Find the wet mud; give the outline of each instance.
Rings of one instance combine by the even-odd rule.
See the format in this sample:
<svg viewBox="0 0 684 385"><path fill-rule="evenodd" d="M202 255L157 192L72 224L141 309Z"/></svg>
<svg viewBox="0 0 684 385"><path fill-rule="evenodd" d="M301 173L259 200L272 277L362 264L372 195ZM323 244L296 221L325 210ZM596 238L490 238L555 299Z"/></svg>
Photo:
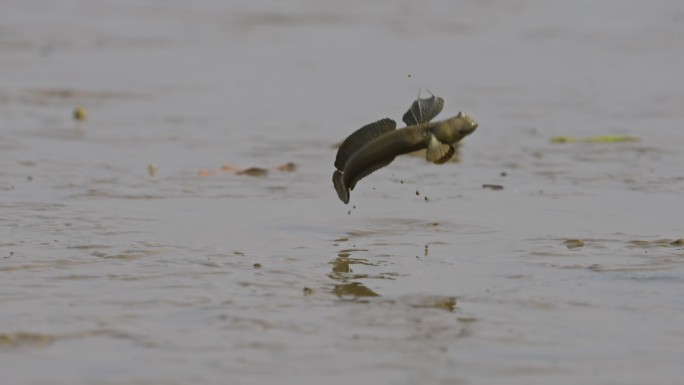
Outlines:
<svg viewBox="0 0 684 385"><path fill-rule="evenodd" d="M96 384L187 383L411 384L422 383L592 384L681 382L684 347L684 224L681 213L684 179L683 125L684 7L677 1L547 3L520 1L396 3L250 2L155 3L57 0L48 2L8 1L0 14L0 368L4 383ZM359 184L349 207L340 202L330 180L339 141L363 125L405 110L421 87L445 98L445 117L463 110L478 118L479 130L459 147L454 160L437 167L416 156L400 157Z"/></svg>

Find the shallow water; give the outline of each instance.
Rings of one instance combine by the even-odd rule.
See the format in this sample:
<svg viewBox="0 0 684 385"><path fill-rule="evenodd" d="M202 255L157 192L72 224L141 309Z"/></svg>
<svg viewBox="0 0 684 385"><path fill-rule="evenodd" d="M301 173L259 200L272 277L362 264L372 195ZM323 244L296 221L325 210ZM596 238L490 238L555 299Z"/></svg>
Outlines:
<svg viewBox="0 0 684 385"><path fill-rule="evenodd" d="M684 7L677 1L538 2L534 1L322 2L151 2L59 1L5 1L0 19L0 363L4 384L298 383L467 384L680 383L684 353L684 227L682 223L684 88ZM336 143L358 127L384 117L399 119L422 86L447 100L442 118L466 111L480 122L480 129L464 141L457 162L435 167L416 157L403 157L359 183L347 207L338 200L331 182ZM287 162L299 165L295 172L270 172L265 178L231 174L199 177L198 170L224 165L271 167ZM641 139L633 143L550 143L553 136L631 135ZM76 123L70 114L80 104L88 110L87 120ZM483 184L503 185L503 190L482 189ZM149 164L158 165L155 177L148 174Z"/></svg>

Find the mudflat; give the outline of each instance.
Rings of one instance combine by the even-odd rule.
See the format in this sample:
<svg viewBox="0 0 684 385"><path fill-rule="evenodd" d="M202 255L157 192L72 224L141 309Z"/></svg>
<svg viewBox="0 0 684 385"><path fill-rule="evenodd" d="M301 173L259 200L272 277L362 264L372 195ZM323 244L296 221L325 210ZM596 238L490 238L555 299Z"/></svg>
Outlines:
<svg viewBox="0 0 684 385"><path fill-rule="evenodd" d="M218 1L157 3L57 0L42 2L4 1L0 18L0 369L6 384L274 383L475 384L680 383L684 350L684 224L682 220L684 89L684 8L679 1L469 2L418 2ZM362 125L387 116L397 119L421 86L446 99L445 116L464 110L476 118L480 127L456 152L457 161L435 166L418 157L401 157L357 186L351 204L342 206L330 182L337 143ZM198 171L227 165L266 172L202 173ZM630 137L630 141L551 141L557 138ZM285 173L275 165L296 164Z"/></svg>

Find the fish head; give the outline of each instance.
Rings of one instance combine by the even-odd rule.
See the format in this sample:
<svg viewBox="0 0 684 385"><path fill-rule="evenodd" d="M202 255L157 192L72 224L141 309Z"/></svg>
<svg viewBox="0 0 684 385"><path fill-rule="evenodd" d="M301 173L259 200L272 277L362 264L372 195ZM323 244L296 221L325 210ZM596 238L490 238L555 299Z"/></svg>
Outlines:
<svg viewBox="0 0 684 385"><path fill-rule="evenodd" d="M459 142L460 140L474 132L478 128L478 123L471 117L463 112L459 112L457 116L438 123L433 129L432 132L436 139L443 143L452 144Z"/></svg>
<svg viewBox="0 0 684 385"><path fill-rule="evenodd" d="M478 125L477 121L462 111L460 111L456 118L462 119L463 123L462 127L459 130L459 134L463 137L471 134L477 129Z"/></svg>

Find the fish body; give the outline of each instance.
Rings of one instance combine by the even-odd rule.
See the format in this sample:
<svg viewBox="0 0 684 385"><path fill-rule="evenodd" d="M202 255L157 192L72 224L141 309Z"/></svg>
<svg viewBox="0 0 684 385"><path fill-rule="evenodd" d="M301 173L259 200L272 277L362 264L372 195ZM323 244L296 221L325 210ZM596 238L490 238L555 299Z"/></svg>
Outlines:
<svg viewBox="0 0 684 385"><path fill-rule="evenodd" d="M428 161L438 164L447 162L455 153L455 144L474 131L479 125L474 119L462 112L456 116L445 120L434 122L428 122L441 111L443 100L432 96L432 98L418 99L404 116L404 120L407 124L416 123L400 129L395 129L396 123L390 119L384 119L361 128L347 138L339 149L335 163L337 169L333 174L333 183L340 199L347 205L350 198L350 192L360 180L375 171L390 164L397 156L426 148L426 157Z"/></svg>

